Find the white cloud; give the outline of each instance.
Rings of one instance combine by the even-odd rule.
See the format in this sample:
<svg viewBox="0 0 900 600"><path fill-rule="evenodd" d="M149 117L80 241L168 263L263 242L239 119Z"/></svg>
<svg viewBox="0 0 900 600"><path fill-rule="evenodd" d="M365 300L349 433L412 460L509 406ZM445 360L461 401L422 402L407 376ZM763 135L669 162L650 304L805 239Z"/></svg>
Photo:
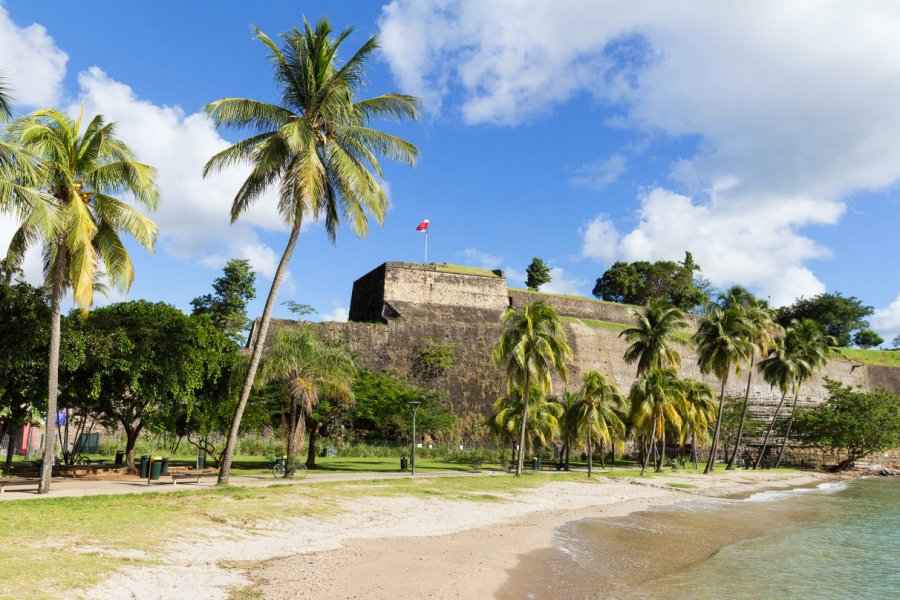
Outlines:
<svg viewBox="0 0 900 600"><path fill-rule="evenodd" d="M871 327L885 338L889 344L900 332L900 294L898 294L894 301L886 307L881 309L877 309L871 319Z"/></svg>
<svg viewBox="0 0 900 600"><path fill-rule="evenodd" d="M467 248L456 253L457 256L462 258L466 261L468 265L480 268L491 270L498 269L503 261L503 257L490 254L474 248Z"/></svg>
<svg viewBox="0 0 900 600"><path fill-rule="evenodd" d="M582 256L603 262L612 262L616 257L618 252L619 234L614 224L606 215L600 214L587 224L581 228L582 240Z"/></svg>
<svg viewBox="0 0 900 600"><path fill-rule="evenodd" d="M324 322L336 321L339 322L344 322L348 320L349 314L348 308L342 304L339 300L335 299L332 302L332 311L320 315L319 321Z"/></svg>
<svg viewBox="0 0 900 600"><path fill-rule="evenodd" d="M386 60L403 89L423 94L433 108L439 108L446 97L461 97L459 110L467 123L517 124L549 110L578 94L591 94L605 109L606 124L631 131L640 139L690 138L692 150L673 164L670 175L689 195L656 188L642 196L637 227L615 232L607 219L596 220L583 229L585 255L608 261L614 258L679 259L690 248L714 284L740 283L756 285L776 303L825 289L805 263L829 254L800 232L811 224L836 224L845 209L844 198L855 192L884 188L900 180L900 36L900 4L888 2L847 3L836 0L802 0L786 6L779 1L696 3L648 2L618 3L572 0L563 4L534 0L507 1L445 0L437 4L415 0L395 0L383 11L381 23Z"/></svg>
<svg viewBox="0 0 900 600"><path fill-rule="evenodd" d="M21 27L12 22L6 9L0 3L0 73L5 77L15 105L33 108L51 106L55 106L60 98L62 81L65 74L68 55L60 49L44 27L38 24Z"/></svg>
<svg viewBox="0 0 900 600"><path fill-rule="evenodd" d="M229 211L232 198L249 171L248 167L234 167L205 179L201 176L203 166L212 155L226 147L230 143L219 136L211 122L202 113L186 114L177 106L160 106L139 98L128 85L111 79L99 68L93 67L79 74L80 100L84 102L86 114L102 114L110 121L116 121L119 135L133 148L139 160L157 168L161 199L158 210L152 215L160 230L160 248L179 259L194 260L208 266L222 266L226 257L248 258L255 270L265 277L273 277L279 256L273 249L261 242L253 226L282 231L283 225L270 198L263 198L235 224L231 225Z"/></svg>
<svg viewBox="0 0 900 600"><path fill-rule="evenodd" d="M616 153L605 159L586 164L576 169L569 179L571 185L598 192L608 185L616 181L627 169L627 159L621 154Z"/></svg>
<svg viewBox="0 0 900 600"><path fill-rule="evenodd" d="M550 282L541 286L540 291L550 293L583 296L588 295L582 290L588 281L573 277L566 273L564 269L560 267L551 267L550 272L551 278Z"/></svg>
<svg viewBox="0 0 900 600"><path fill-rule="evenodd" d="M503 271L509 285L515 286L524 287L527 276L525 272L516 268L508 265Z"/></svg>

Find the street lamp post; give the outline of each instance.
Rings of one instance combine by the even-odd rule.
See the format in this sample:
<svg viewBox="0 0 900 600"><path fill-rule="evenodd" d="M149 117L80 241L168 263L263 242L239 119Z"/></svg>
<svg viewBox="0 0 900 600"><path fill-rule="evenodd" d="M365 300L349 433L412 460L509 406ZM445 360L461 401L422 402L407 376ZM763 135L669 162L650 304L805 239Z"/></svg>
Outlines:
<svg viewBox="0 0 900 600"><path fill-rule="evenodd" d="M421 401L409 401L408 403L411 407L413 411L412 434L412 439L410 460L411 472L411 476L415 476L415 463L416 437L416 414L421 404Z"/></svg>

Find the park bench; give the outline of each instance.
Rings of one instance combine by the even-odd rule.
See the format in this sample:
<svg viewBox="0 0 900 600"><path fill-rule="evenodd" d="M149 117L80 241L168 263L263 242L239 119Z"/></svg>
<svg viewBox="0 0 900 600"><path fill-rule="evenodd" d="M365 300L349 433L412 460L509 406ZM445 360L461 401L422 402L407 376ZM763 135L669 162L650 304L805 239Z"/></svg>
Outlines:
<svg viewBox="0 0 900 600"><path fill-rule="evenodd" d="M37 491L40 483L40 478L30 478L17 477L13 478L0 478L0 493L5 493L7 487L15 487L19 488L24 487L29 487L33 486Z"/></svg>
<svg viewBox="0 0 900 600"><path fill-rule="evenodd" d="M172 484L177 486L177 482L182 481L189 483L198 484L201 482L201 478L208 473L201 471L184 471L180 472L171 472L167 474L172 478Z"/></svg>

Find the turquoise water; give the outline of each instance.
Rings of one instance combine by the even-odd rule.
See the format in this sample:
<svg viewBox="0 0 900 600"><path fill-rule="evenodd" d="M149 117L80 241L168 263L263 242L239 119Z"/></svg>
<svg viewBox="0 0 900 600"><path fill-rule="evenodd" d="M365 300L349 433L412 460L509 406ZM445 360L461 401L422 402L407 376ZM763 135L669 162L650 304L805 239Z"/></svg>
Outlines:
<svg viewBox="0 0 900 600"><path fill-rule="evenodd" d="M705 499L636 513L619 519L586 519L560 528L554 549L526 554L498 597L505 598L692 598L867 599L900 598L900 480L875 477L790 491L763 492L741 500Z"/></svg>

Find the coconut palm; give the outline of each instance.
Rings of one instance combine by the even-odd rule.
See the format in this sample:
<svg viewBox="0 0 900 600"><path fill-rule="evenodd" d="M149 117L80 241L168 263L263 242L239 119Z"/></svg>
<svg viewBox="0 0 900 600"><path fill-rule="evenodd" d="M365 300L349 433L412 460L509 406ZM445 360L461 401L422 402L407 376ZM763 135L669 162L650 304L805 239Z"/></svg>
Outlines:
<svg viewBox="0 0 900 600"><path fill-rule="evenodd" d="M747 321L749 326L746 332L748 339L753 344L753 351L750 356L745 396L734 449L728 461L727 470L733 469L741 442L746 418L749 406L749 398L755 363L757 356L765 357L774 346L775 342L775 336L783 331L780 326L775 323L771 312L764 301L758 300L752 293L740 286L734 286L719 296L717 303L723 310L734 309L742 312Z"/></svg>
<svg viewBox="0 0 900 600"><path fill-rule="evenodd" d="M560 405L562 412L559 422L559 436L562 447L560 457L560 463L565 464L565 470L569 469L571 447L578 439L578 429L575 408L578 398L574 392L565 391L561 397L554 400Z"/></svg>
<svg viewBox="0 0 900 600"><path fill-rule="evenodd" d="M652 368L668 368L677 370L681 362L680 354L676 347L680 345L687 345L687 341L678 334L690 326L682 310L662 300L652 300L640 311L633 311L635 325L622 331L618 336L624 338L630 344L624 353L624 360L629 364L637 363L637 375L643 373Z"/></svg>
<svg viewBox="0 0 900 600"><path fill-rule="evenodd" d="M24 151L13 137L5 133L0 139L0 213L9 213L21 220L27 217L40 222L42 229L52 228L59 216L52 198L40 191L40 172L36 158ZM0 75L0 124L5 123L12 115L11 111L12 99L3 77Z"/></svg>
<svg viewBox="0 0 900 600"><path fill-rule="evenodd" d="M12 100L9 90L5 83L5 79L0 73L0 121L4 122L10 118L12 114L11 110Z"/></svg>
<svg viewBox="0 0 900 600"><path fill-rule="evenodd" d="M564 407L558 402L549 401L543 394L539 386L533 385L529 395L528 412L526 421L528 434L525 439L525 450L531 450L535 439L543 446L560 431L560 420L564 414ZM494 413L490 419L494 431L498 433L502 440L507 443L513 443L521 428L523 411L525 404L525 396L519 388L512 388L508 394L497 399L493 405Z"/></svg>
<svg viewBox="0 0 900 600"><path fill-rule="evenodd" d="M353 395L351 383L355 370L353 355L344 347L326 342L309 327L294 329L281 329L274 334L271 348L261 362L257 384L264 384L279 380L288 386L290 405L286 436L286 467L292 468L297 450L303 445L306 423L319 401L320 394L324 393L333 398L352 401Z"/></svg>
<svg viewBox="0 0 900 600"><path fill-rule="evenodd" d="M14 121L8 132L22 150L38 162L40 178L37 182L46 202L33 203L23 202L17 206L21 223L10 244L8 258L12 264L19 264L28 248L39 244L43 249L46 284L51 291L51 333L49 361L47 439L54 440L57 408L61 300L65 292L71 290L75 304L85 312L92 306L96 282L102 268L111 283L127 292L134 278L133 265L121 238L122 233L130 234L144 247L152 251L157 237L157 226L139 210L113 195L128 192L140 206L154 210L158 200L155 169L136 161L132 150L117 137L115 123L107 123L98 114L83 127L83 113L74 119L55 110L41 110ZM40 493L49 491L54 444L49 441L45 446ZM60 218L47 216L56 213Z"/></svg>
<svg viewBox="0 0 900 600"><path fill-rule="evenodd" d="M776 344L767 357L759 362L759 368L765 381L773 387L778 387L782 394L778 404L764 436L760 450L754 465L754 469L759 468L766 451L769 438L776 423L788 392L797 389L798 372L810 368L804 362L799 336L795 335L792 329L788 329L784 335L776 340Z"/></svg>
<svg viewBox="0 0 900 600"><path fill-rule="evenodd" d="M612 445L625 435L625 425L614 410L622 408L626 400L614 382L609 381L598 371L589 371L584 376L582 386L578 393L576 401L571 410L576 432L583 433L586 440L588 467L588 478L592 475L593 440L598 440L601 444L601 451L604 443Z"/></svg>
<svg viewBox="0 0 900 600"><path fill-rule="evenodd" d="M656 467L657 472L662 471L667 424L671 424L677 431L681 429L684 411L685 395L676 371L672 369L653 368L639 375L632 386L629 396L631 407L631 419L650 440L650 446L644 453L641 474L643 475L649 460L649 456L657 441L661 442L662 450L659 455Z"/></svg>
<svg viewBox="0 0 900 600"><path fill-rule="evenodd" d="M725 390L730 371L734 368L736 375L741 376L742 365L749 362L755 348L750 340L751 324L744 315L744 311L737 307L723 308L717 306L710 309L701 320L693 339L698 355L698 364L702 373L712 373L722 382L715 426L708 459L704 474L713 470L717 453L722 411L725 395Z"/></svg>
<svg viewBox="0 0 900 600"><path fill-rule="evenodd" d="M837 345L837 341L833 336L827 335L819 323L811 319L793 320L791 326L793 333L799 340L801 362L797 374L795 396L777 461L775 467L779 467L783 459L788 442L798 403L800 389L805 380L809 379L815 371L823 367L832 351L832 347Z"/></svg>
<svg viewBox="0 0 900 600"><path fill-rule="evenodd" d="M708 385L698 380L690 379L683 379L680 383L685 402L682 417L683 426L681 430L681 445L683 446L689 435L691 440L691 461L697 469L697 446L705 444L709 437L709 429L717 414L717 409L712 390Z"/></svg>
<svg viewBox="0 0 900 600"><path fill-rule="evenodd" d="M555 371L565 380L569 377L566 363L572 356L572 351L567 342L567 334L554 310L539 300L518 311L510 306L501 316L502 332L493 352L493 360L506 369L508 389L518 388L524 391L516 476L520 475L523 467L526 426L529 413L528 406L532 388L536 387L544 396L552 391L552 375Z"/></svg>
<svg viewBox="0 0 900 600"><path fill-rule="evenodd" d="M280 45L258 29L255 35L268 49L280 95L278 104L243 98L223 98L204 107L217 126L250 129L254 134L212 157L203 170L205 175L239 163L250 163L252 171L235 196L230 212L234 222L269 190L276 189L278 212L291 231L257 328L249 367L227 441L218 482L228 482L238 431L266 339L272 310L304 220L320 220L333 243L342 217L359 237L366 236L370 217L381 225L387 208L387 198L375 175L382 176L379 158L398 159L412 166L418 155L417 147L406 141L368 126L375 118L416 119L419 101L410 95L386 94L367 99L356 98L365 80L365 68L379 44L373 35L344 63L337 54L352 30L348 28L334 38L329 21L322 19L314 28L305 21L302 31L295 28L281 36Z"/></svg>

